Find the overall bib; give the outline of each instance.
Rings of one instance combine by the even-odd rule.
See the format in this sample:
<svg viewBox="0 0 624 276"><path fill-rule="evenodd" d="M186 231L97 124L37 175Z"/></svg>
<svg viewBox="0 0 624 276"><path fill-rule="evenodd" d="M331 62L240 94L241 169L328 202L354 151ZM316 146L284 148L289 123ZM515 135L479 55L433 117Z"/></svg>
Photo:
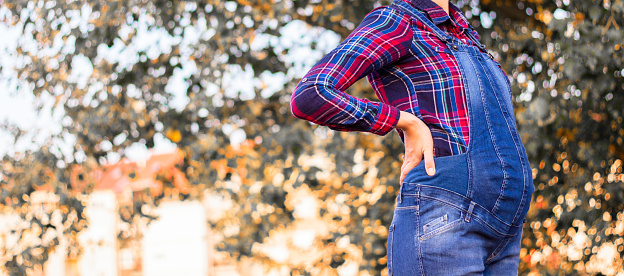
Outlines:
<svg viewBox="0 0 624 276"><path fill-rule="evenodd" d="M469 114L469 144L465 153L435 158L436 172L434 176L427 175L423 162L408 172L399 190L393 220L389 228L387 250L389 275L516 275L518 267L522 227L534 189L531 169L515 123L509 81L497 62L491 59L484 46L466 30L476 46L467 45L442 31L429 20L425 14L404 1L396 0L391 6L416 18L428 26L442 42L448 46L447 51L455 57L459 65L465 88Z"/></svg>

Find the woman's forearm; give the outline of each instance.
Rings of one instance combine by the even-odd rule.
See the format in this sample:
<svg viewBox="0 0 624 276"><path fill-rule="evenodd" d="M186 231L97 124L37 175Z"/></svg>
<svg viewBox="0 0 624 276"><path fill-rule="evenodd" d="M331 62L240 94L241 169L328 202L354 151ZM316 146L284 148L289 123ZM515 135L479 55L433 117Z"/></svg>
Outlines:
<svg viewBox="0 0 624 276"><path fill-rule="evenodd" d="M355 97L346 93L347 88L360 79L382 68L399 60L410 53L413 36L410 16L389 7L379 7L367 14L361 23L347 38L315 64L299 83L295 89L291 98L291 112L293 116L340 131L360 131L374 133L382 136L393 130L398 120L400 110L394 106L380 100L378 101Z"/></svg>

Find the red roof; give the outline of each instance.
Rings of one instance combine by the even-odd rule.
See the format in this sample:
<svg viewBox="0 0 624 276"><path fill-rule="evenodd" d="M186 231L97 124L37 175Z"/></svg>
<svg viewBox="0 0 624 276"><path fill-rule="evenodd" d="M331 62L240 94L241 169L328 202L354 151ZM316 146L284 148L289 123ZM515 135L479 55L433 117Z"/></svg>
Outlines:
<svg viewBox="0 0 624 276"><path fill-rule="evenodd" d="M86 190L89 183L95 183L94 190L111 190L119 195L126 187L130 187L134 191L140 191L151 187L152 194L157 195L161 193L163 188L163 183L155 179L159 175L172 182L175 187L183 192L187 191L189 187L188 181L183 172L174 165L182 163L184 155L179 149L174 152L163 154L157 154L150 156L145 162L137 162L131 161L125 158L114 164L101 166L92 170L90 174L86 174L83 166L76 166L72 168L71 177L71 182L72 188L78 191L82 191Z"/></svg>

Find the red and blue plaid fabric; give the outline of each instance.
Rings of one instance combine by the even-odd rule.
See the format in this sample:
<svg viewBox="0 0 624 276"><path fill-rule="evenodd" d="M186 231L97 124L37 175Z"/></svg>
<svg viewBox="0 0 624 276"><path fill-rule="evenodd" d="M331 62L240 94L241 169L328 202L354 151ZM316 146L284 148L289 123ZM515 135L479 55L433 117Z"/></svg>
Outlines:
<svg viewBox="0 0 624 276"><path fill-rule="evenodd" d="M321 59L301 80L294 91L291 101L291 113L296 117L340 131L361 131L384 135L394 129L399 119L400 110L415 114L429 126L433 136L435 157L465 153L469 139L468 113L463 82L457 62L446 46L425 24L405 13L387 6L381 6L371 11L351 34L333 50ZM449 14L431 0L404 0L426 13L439 28L469 45L474 45L465 32L469 32L478 39L478 35L471 27L458 7L449 2ZM354 97L344 92L350 86L365 75L380 101L374 101ZM396 129L403 141L402 130Z"/></svg>

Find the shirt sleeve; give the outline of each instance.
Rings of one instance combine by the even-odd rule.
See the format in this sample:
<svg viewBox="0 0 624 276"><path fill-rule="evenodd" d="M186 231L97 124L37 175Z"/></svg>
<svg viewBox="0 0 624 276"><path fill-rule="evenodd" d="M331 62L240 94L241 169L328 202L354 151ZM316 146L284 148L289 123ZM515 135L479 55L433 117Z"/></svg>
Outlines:
<svg viewBox="0 0 624 276"><path fill-rule="evenodd" d="M409 53L413 35L410 17L387 6L382 6L371 11L354 31L341 43L318 62L301 80L295 89L291 99L291 112L293 116L340 131L358 131L369 132L384 136L395 127L399 119L400 112L398 108L381 102L357 98L343 92L359 79L385 66L394 62Z"/></svg>

